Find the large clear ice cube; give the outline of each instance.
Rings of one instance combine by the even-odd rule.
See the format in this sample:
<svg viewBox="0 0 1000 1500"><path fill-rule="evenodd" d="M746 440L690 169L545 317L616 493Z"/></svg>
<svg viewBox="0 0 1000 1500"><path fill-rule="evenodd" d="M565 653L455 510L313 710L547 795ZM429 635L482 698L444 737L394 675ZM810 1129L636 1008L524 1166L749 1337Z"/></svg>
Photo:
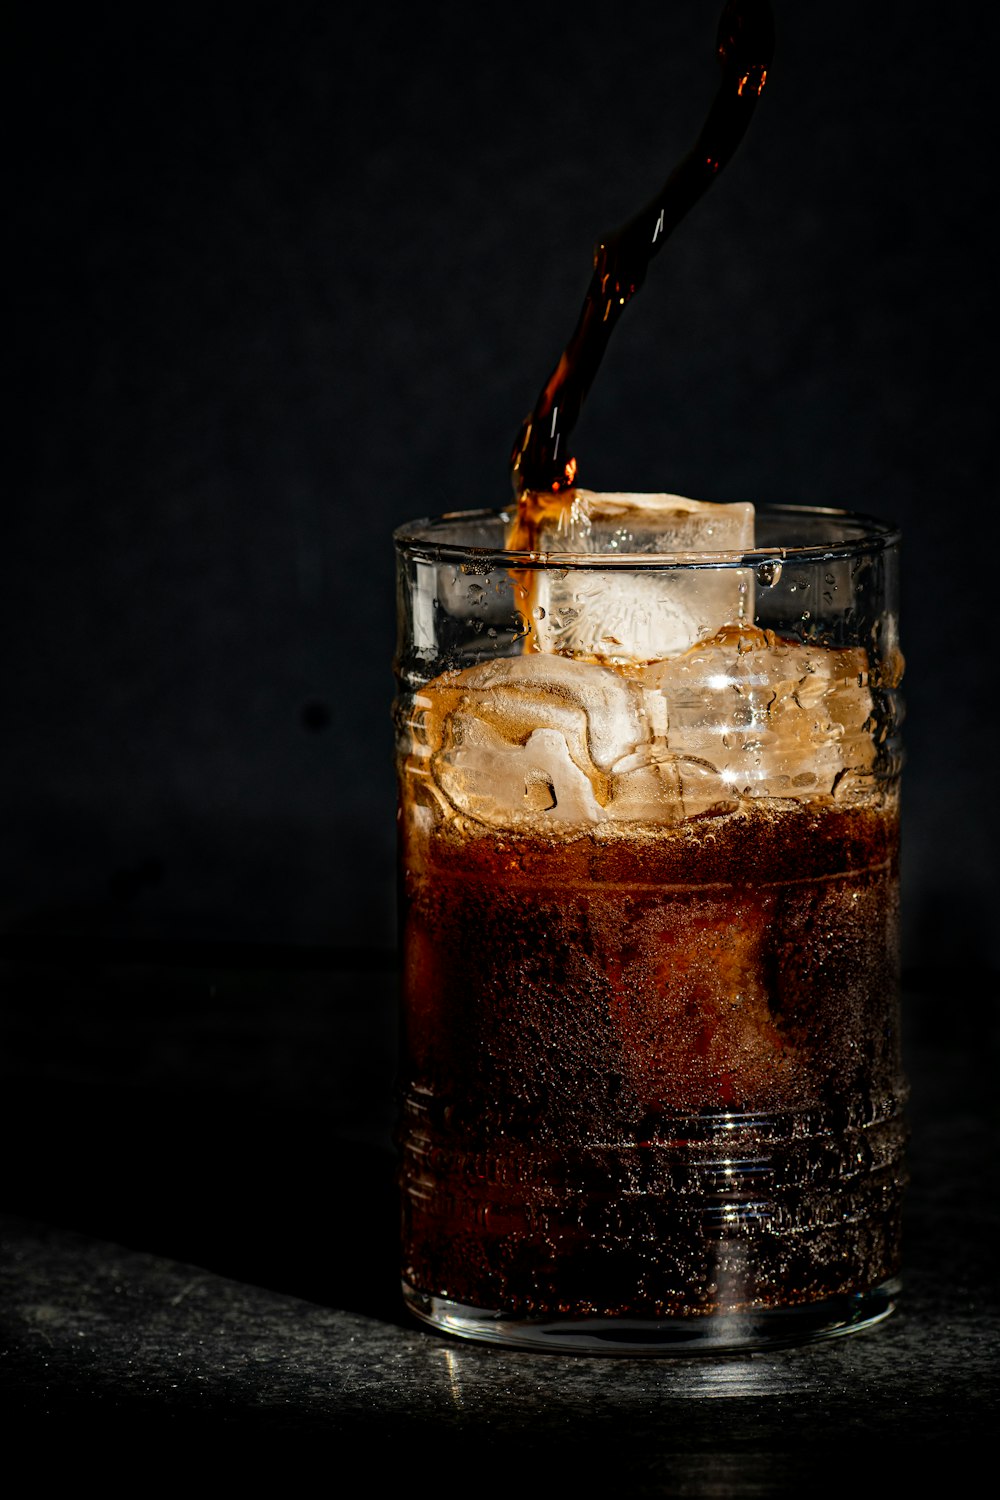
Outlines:
<svg viewBox="0 0 1000 1500"><path fill-rule="evenodd" d="M724 802L754 797L803 798L849 794L871 776L875 752L870 730L872 710L867 655L862 648L831 649L806 645L751 626L729 627L680 656L645 668L641 674L648 708L666 716L666 743L677 767L685 816L691 816Z"/></svg>
<svg viewBox="0 0 1000 1500"><path fill-rule="evenodd" d="M634 568L610 566L592 570L584 568L548 569L534 574L530 610L535 645L542 651L624 663L649 661L679 654L727 624L753 617L753 576L750 568ZM599 493L576 489L555 519L541 525L536 548L556 559L560 553L613 558L631 554L676 554L681 557L748 551L754 544L754 511L751 503L713 504L667 494Z"/></svg>
<svg viewBox="0 0 1000 1500"><path fill-rule="evenodd" d="M491 661L442 678L419 694L415 705L419 718L415 740L415 773L429 777L431 785L453 809L495 827L529 826L551 830L588 826L600 821L611 795L613 768L648 737L640 689L615 672L598 664L539 654Z"/></svg>

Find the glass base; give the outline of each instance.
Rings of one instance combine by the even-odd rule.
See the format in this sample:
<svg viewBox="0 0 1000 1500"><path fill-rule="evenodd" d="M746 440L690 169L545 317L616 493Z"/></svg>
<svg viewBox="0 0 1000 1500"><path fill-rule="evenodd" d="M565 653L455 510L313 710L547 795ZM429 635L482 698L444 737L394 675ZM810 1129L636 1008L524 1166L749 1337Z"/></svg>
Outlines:
<svg viewBox="0 0 1000 1500"><path fill-rule="evenodd" d="M705 1356L781 1348L854 1333L882 1321L893 1311L901 1283L894 1277L865 1293L845 1294L798 1306L657 1319L623 1318L515 1317L426 1295L403 1283L404 1302L415 1317L437 1330L465 1339L524 1349L588 1355L647 1356Z"/></svg>

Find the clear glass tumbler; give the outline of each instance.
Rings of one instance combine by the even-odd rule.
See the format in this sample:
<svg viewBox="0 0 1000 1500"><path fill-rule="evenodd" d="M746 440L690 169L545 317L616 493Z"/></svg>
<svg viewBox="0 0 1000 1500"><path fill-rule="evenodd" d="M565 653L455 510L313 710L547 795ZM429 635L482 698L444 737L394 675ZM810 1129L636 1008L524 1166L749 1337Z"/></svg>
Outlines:
<svg viewBox="0 0 1000 1500"><path fill-rule="evenodd" d="M887 1315L898 1289L906 1091L900 1063L897 950L900 657L897 630L897 534L889 525L848 512L782 507L757 511L754 549L727 553L516 554L503 550L509 516L475 511L415 522L397 532L399 606L397 729L403 977L398 1125L404 1298L417 1317L449 1333L523 1347L639 1355L761 1348L849 1332ZM665 654L650 654L658 619L688 622Z"/></svg>

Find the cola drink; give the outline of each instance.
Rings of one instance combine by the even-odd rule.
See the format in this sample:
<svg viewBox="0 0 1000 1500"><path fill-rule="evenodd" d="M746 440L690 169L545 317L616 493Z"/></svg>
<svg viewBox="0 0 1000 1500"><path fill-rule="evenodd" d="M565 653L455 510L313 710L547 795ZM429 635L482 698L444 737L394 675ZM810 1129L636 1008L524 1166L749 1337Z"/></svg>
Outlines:
<svg viewBox="0 0 1000 1500"><path fill-rule="evenodd" d="M439 1297L510 1316L645 1319L802 1305L875 1287L898 1270L901 1143L894 960L885 938L896 917L896 819L887 812L835 810L820 814L764 812L589 850L527 834L469 839L446 829L411 831L406 853L406 1086L402 1132L405 1205L404 1274L413 1298Z"/></svg>
<svg viewBox="0 0 1000 1500"><path fill-rule="evenodd" d="M506 534L504 518L466 517L409 529L399 540L403 622L398 709L403 987L399 1138L405 1298L420 1317L453 1331L530 1346L627 1350L762 1346L863 1326L892 1307L898 1270L905 1128L898 1013L898 653L894 621L894 534L862 518L808 512L757 518L759 532L787 537L783 559L759 547L721 562L621 568L601 554L534 561L483 545ZM586 589L609 599L659 579L672 630L683 585L719 604L718 571L751 585L729 590L755 618L722 625L664 658L648 660L649 613L604 657L532 650L518 605L540 596L528 572L559 574L547 587L549 630L577 628Z"/></svg>

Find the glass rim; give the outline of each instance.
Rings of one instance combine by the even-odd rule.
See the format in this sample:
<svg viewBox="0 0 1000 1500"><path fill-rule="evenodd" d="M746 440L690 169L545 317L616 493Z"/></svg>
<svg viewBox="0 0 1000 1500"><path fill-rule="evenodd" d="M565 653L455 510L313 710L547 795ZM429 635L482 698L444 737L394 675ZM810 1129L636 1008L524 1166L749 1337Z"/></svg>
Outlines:
<svg viewBox="0 0 1000 1500"><path fill-rule="evenodd" d="M498 568L528 570L557 569L629 569L752 567L769 562L821 563L884 551L900 542L900 529L895 523L864 513L843 508L792 504L755 504L756 516L796 518L828 518L856 525L859 534L838 541L790 546L768 545L745 550L651 553L583 553L518 550L434 540L432 530L461 523L513 520L513 509L471 509L418 518L397 527L391 535L399 551L429 562L475 562L478 570L490 564Z"/></svg>

